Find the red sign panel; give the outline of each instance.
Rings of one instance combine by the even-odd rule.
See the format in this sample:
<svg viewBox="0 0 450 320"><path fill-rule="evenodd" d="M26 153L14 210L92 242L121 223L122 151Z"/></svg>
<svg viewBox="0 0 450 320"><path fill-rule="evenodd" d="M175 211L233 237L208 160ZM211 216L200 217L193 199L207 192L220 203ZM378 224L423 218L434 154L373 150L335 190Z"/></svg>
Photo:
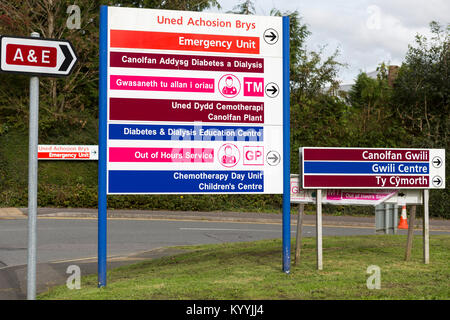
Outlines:
<svg viewBox="0 0 450 320"><path fill-rule="evenodd" d="M175 99L171 100L159 99L117 98L110 98L110 120L131 121L170 121L191 122L200 121L204 122L259 123L264 123L264 102L219 101L197 100L187 100Z"/></svg>
<svg viewBox="0 0 450 320"><path fill-rule="evenodd" d="M357 149L335 148L319 148L315 149L311 148L305 148L304 151L303 157L305 161L384 161L407 162L429 161L429 150L419 149L369 149Z"/></svg>
<svg viewBox="0 0 450 320"><path fill-rule="evenodd" d="M8 44L6 47L6 60L7 64L14 65L38 66L41 67L55 67L57 63L57 51L56 47L50 47L36 46L16 44Z"/></svg>
<svg viewBox="0 0 450 320"><path fill-rule="evenodd" d="M98 145L38 145L38 160L98 160Z"/></svg>
<svg viewBox="0 0 450 320"><path fill-rule="evenodd" d="M231 53L256 54L260 54L260 48L259 37L237 36L205 34L158 32L127 30L111 30L110 37L110 47L115 48L150 49L165 50L197 51L208 52L222 52Z"/></svg>

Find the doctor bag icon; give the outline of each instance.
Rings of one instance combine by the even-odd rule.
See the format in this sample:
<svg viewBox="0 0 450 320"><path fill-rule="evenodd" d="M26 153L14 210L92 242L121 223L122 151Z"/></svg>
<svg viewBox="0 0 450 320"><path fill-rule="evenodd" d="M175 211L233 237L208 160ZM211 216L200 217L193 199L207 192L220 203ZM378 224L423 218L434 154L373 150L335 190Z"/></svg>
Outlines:
<svg viewBox="0 0 450 320"><path fill-rule="evenodd" d="M238 148L233 144L223 144L219 150L218 155L219 161L223 166L227 167L231 167L235 166L238 162L240 157L240 153Z"/></svg>
<svg viewBox="0 0 450 320"><path fill-rule="evenodd" d="M220 92L224 97L231 98L235 97L239 94L241 85L239 79L235 76L231 74L226 74L220 78L218 87Z"/></svg>

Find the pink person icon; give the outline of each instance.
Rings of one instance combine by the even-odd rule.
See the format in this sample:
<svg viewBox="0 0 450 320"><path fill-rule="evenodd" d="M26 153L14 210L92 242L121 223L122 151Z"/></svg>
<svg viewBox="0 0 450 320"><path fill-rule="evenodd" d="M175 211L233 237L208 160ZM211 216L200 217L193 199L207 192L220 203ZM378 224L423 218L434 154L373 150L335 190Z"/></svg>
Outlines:
<svg viewBox="0 0 450 320"><path fill-rule="evenodd" d="M232 164L236 163L236 157L232 155L232 149L229 145L225 147L225 153L222 157L222 163L225 164Z"/></svg>
<svg viewBox="0 0 450 320"><path fill-rule="evenodd" d="M231 144L225 144L219 149L218 158L219 156L219 161L223 166L228 167L232 167L236 165L239 160L239 150L235 145Z"/></svg>
<svg viewBox="0 0 450 320"><path fill-rule="evenodd" d="M232 98L236 96L237 96L240 91L240 83L239 79L235 76L231 74L227 74L222 77L219 81L219 87L220 93L224 96L228 98Z"/></svg>

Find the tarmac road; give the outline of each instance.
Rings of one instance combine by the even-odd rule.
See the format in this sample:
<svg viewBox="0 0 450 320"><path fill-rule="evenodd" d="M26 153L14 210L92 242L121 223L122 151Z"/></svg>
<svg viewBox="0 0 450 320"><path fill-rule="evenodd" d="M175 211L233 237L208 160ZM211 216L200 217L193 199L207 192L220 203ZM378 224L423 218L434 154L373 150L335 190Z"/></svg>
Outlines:
<svg viewBox="0 0 450 320"><path fill-rule="evenodd" d="M186 221L134 220L108 220L108 256L127 255L134 253L162 247L198 244L210 244L227 242L248 241L276 238L281 238L281 225L271 224L216 222ZM38 263L60 260L75 259L97 256L97 221L93 219L75 219L48 218L38 219L37 228L37 251ZM27 263L27 220L1 220L0 225L0 267L20 265ZM374 230L370 228L324 227L323 235L351 235L374 234ZM315 236L315 227L305 225L304 236ZM291 228L292 237L295 237L295 228Z"/></svg>

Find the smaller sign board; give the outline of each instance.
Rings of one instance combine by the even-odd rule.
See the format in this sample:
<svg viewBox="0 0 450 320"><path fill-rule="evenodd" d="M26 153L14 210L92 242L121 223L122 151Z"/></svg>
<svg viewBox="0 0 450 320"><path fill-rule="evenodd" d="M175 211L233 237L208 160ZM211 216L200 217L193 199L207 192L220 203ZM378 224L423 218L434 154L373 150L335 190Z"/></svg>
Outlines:
<svg viewBox="0 0 450 320"><path fill-rule="evenodd" d="M20 37L2 36L0 39L0 71L41 76L59 77L68 76L72 71L77 61L77 57L73 48L69 41L65 40L60 40L30 37Z"/></svg>
<svg viewBox="0 0 450 320"><path fill-rule="evenodd" d="M38 145L38 160L98 160L98 145Z"/></svg>
<svg viewBox="0 0 450 320"><path fill-rule="evenodd" d="M422 194L421 190L391 190L381 189L383 190L359 189L354 190L348 189L329 189L322 192L322 204L345 205L371 205L375 206L382 203L403 205L401 204L406 204L410 205L415 204L422 204ZM302 189L300 185L299 176L292 174L290 180L290 190L291 203L299 203L312 204L316 203L316 190L310 189Z"/></svg>
<svg viewBox="0 0 450 320"><path fill-rule="evenodd" d="M445 149L397 149L375 148L317 148L303 147L302 152L302 186L306 189L445 189Z"/></svg>

